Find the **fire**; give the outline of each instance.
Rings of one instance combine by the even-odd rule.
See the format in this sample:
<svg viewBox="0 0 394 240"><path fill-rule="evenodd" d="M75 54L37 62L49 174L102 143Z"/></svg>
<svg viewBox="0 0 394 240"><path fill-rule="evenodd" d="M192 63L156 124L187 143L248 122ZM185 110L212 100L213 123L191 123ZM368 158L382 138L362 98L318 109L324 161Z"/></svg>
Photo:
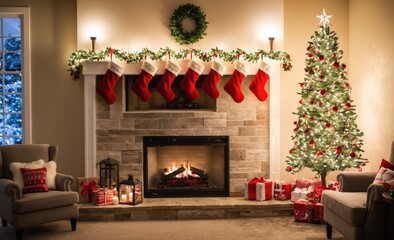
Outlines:
<svg viewBox="0 0 394 240"><path fill-rule="evenodd" d="M179 165L174 162L173 162L172 166L165 169L165 175L167 175L178 170L179 169L183 167L185 169L184 171L180 173L175 176L177 178L187 178L190 176L194 177L198 177L200 176L196 174L191 171L191 165L189 160L187 163L186 161L183 165Z"/></svg>

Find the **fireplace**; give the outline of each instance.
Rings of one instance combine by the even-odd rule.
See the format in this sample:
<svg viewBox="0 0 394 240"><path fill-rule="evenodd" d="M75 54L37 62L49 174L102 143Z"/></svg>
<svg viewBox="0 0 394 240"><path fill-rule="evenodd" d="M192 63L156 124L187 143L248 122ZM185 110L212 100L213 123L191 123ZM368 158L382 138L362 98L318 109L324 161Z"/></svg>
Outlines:
<svg viewBox="0 0 394 240"><path fill-rule="evenodd" d="M207 197L211 196L224 197L229 196L229 136L145 136L143 139L143 160L144 192L145 197Z"/></svg>

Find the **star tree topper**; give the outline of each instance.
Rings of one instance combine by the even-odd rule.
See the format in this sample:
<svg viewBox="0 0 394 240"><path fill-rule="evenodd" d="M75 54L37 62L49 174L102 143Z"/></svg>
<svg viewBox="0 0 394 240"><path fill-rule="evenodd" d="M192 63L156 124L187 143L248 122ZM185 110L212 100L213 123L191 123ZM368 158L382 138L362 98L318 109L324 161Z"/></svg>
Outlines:
<svg viewBox="0 0 394 240"><path fill-rule="evenodd" d="M316 17L320 19L319 26L323 25L324 28L328 26L325 25L329 24L327 25L331 25L329 18L333 17L333 15L327 15L325 10L323 7L323 11L321 15L316 15Z"/></svg>

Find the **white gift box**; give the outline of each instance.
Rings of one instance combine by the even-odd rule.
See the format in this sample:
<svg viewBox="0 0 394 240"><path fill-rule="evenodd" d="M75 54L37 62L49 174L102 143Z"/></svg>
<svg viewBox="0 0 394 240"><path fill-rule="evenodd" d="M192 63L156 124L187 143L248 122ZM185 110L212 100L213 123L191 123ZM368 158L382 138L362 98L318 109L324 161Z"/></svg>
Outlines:
<svg viewBox="0 0 394 240"><path fill-rule="evenodd" d="M313 192L314 187L312 186L307 189L308 188L298 188L296 187L291 193L291 201L295 202L296 201L300 199L308 199L308 196L310 192Z"/></svg>

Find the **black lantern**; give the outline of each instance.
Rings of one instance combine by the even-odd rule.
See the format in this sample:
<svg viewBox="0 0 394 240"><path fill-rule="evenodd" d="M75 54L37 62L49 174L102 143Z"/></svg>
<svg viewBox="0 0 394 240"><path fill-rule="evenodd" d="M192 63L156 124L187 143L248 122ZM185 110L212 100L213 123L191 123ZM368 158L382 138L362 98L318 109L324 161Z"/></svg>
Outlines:
<svg viewBox="0 0 394 240"><path fill-rule="evenodd" d="M128 179L121 182L120 181L119 188L119 193L120 199L119 199L121 204L126 204L135 205L140 203L143 201L142 190L142 182L137 179L133 179L133 175L129 174Z"/></svg>
<svg viewBox="0 0 394 240"><path fill-rule="evenodd" d="M108 158L103 160L99 162L100 170L100 186L103 188L118 190L119 188L119 161L116 160L109 157Z"/></svg>

